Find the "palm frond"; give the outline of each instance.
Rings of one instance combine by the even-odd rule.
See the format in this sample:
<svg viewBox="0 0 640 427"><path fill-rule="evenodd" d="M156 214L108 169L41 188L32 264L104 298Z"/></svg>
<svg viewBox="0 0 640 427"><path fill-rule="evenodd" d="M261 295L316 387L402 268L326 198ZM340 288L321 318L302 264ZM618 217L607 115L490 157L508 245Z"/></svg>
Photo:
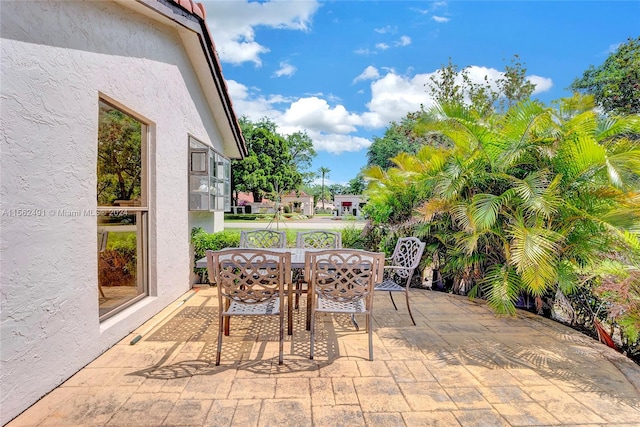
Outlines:
<svg viewBox="0 0 640 427"><path fill-rule="evenodd" d="M631 134L640 134L640 116L636 115L628 115L630 116L618 117L610 117L600 121L595 130L595 137L599 142L610 138L617 138L621 136L625 136Z"/></svg>
<svg viewBox="0 0 640 427"><path fill-rule="evenodd" d="M448 211L450 207L450 202L443 199L431 198L425 202L422 206L416 209L417 214L418 214L422 217L421 219L428 222L432 220L435 215Z"/></svg>
<svg viewBox="0 0 640 427"><path fill-rule="evenodd" d="M550 181L550 172L547 170L540 170L531 173L521 180L514 179L515 184L514 189L516 193L523 201L523 207L527 210L540 215L547 219L556 213L562 201L557 191L562 179L561 175L556 176L553 180Z"/></svg>
<svg viewBox="0 0 640 427"><path fill-rule="evenodd" d="M618 188L637 188L638 180L640 177L640 148L607 156L605 162L609 179L612 185Z"/></svg>
<svg viewBox="0 0 640 427"><path fill-rule="evenodd" d="M493 227L496 222L499 213L505 200L503 197L490 194L477 194L473 196L469 211L473 221L480 230L484 230Z"/></svg>
<svg viewBox="0 0 640 427"><path fill-rule="evenodd" d="M458 226L459 228L468 232L472 232L475 231L475 224L474 224L470 214L470 207L467 203L459 202L452 205L451 204L450 213L453 220Z"/></svg>
<svg viewBox="0 0 640 427"><path fill-rule="evenodd" d="M556 266L557 254L562 236L552 230L536 227L528 227L521 221L517 221L509 227L508 232L511 238L510 251L511 249L510 260L515 267L528 291L535 295L541 295L547 288L553 284L557 277Z"/></svg>
<svg viewBox="0 0 640 427"><path fill-rule="evenodd" d="M567 260L562 260L558 263L557 274L557 278L558 286L562 293L566 295L573 293L577 289L580 282L574 265Z"/></svg>
<svg viewBox="0 0 640 427"><path fill-rule="evenodd" d="M365 178L365 179L374 180L383 180L386 176L386 175L383 169L379 166L375 165L368 168L364 170L363 171L362 173Z"/></svg>
<svg viewBox="0 0 640 427"><path fill-rule="evenodd" d="M520 294L522 287L522 283L520 278L516 271L510 266L496 264L489 268L482 281L482 287L487 296L489 306L498 313L503 314L515 314L515 304Z"/></svg>

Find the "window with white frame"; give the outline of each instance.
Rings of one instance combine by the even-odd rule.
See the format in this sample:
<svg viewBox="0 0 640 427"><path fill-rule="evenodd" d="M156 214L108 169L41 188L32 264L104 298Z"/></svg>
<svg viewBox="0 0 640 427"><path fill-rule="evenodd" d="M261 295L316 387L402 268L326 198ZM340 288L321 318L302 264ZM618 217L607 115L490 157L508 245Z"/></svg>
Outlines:
<svg viewBox="0 0 640 427"><path fill-rule="evenodd" d="M149 213L148 164L149 126L141 120L103 99L99 99L97 147L97 239L99 314L100 322L130 306L148 295L148 231Z"/></svg>
<svg viewBox="0 0 640 427"><path fill-rule="evenodd" d="M189 140L189 209L193 211L230 211L231 194L230 187L230 160L190 135Z"/></svg>

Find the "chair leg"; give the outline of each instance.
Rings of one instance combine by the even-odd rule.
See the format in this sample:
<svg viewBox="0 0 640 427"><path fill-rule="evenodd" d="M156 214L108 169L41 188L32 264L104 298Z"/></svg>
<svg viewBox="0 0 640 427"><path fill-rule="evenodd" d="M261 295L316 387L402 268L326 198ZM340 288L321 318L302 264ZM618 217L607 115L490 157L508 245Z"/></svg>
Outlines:
<svg viewBox="0 0 640 427"><path fill-rule="evenodd" d="M405 290L407 309L414 326L416 326L416 323L413 316L410 308L409 299L409 292Z"/></svg>
<svg viewBox="0 0 640 427"><path fill-rule="evenodd" d="M279 318L280 322L279 333L279 365L283 365L283 357L284 335L284 314L283 307L281 307L280 312Z"/></svg>
<svg viewBox="0 0 640 427"><path fill-rule="evenodd" d="M393 298L392 293L390 290L389 294L394 307L397 312L397 307Z"/></svg>
<svg viewBox="0 0 640 427"><path fill-rule="evenodd" d="M224 331L224 317L220 315L219 320L219 325L218 340L216 357L215 366L219 366L220 362L222 345L222 338Z"/></svg>
<svg viewBox="0 0 640 427"><path fill-rule="evenodd" d="M292 307L293 299L293 289L290 289L287 296L288 298L287 309L288 307L288 335L292 335L293 331L293 311Z"/></svg>
<svg viewBox="0 0 640 427"><path fill-rule="evenodd" d="M299 301L302 288L301 282L299 279L296 283L295 288L295 309L298 310L299 308Z"/></svg>
<svg viewBox="0 0 640 427"><path fill-rule="evenodd" d="M312 300L313 294L312 296L311 290L308 290L307 297L307 303L306 312L307 310L306 317L306 330L311 330L311 312Z"/></svg>
<svg viewBox="0 0 640 427"><path fill-rule="evenodd" d="M369 360L373 362L373 353L372 332L371 313L367 313L366 316L366 327L368 332L369 352Z"/></svg>
<svg viewBox="0 0 640 427"><path fill-rule="evenodd" d="M315 314L313 313L311 314L310 323L310 358L312 361L314 357L314 353L315 329Z"/></svg>

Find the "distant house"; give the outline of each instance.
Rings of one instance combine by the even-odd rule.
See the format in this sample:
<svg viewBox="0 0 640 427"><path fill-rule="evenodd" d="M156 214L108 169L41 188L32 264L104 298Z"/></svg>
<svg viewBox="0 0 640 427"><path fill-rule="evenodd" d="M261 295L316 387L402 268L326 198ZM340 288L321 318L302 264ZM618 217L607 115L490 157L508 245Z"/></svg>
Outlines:
<svg viewBox="0 0 640 427"><path fill-rule="evenodd" d="M347 214L350 214L356 216L362 216L362 208L366 203L366 199L361 195L344 194L342 195L334 195L334 204L337 211L337 215L340 216Z"/></svg>
<svg viewBox="0 0 640 427"><path fill-rule="evenodd" d="M319 199L316 203L316 211L322 211L323 207L326 211L333 211L335 207L334 206L334 202L331 200L325 200Z"/></svg>
<svg viewBox="0 0 640 427"><path fill-rule="evenodd" d="M296 212L305 215L309 216L313 216L314 212L313 201L313 196L300 191L301 192L291 192L285 195L281 196L281 206L287 206L290 208L290 212Z"/></svg>
<svg viewBox="0 0 640 427"><path fill-rule="evenodd" d="M190 230L197 225L212 231L223 229L223 212L230 207L230 159L246 156L246 148L225 83L202 6L189 0L162 0L102 1L3 2L0 8L1 38L0 88L2 100L0 218L2 312L1 317L1 426L9 421L190 289L193 262L190 250Z"/></svg>
<svg viewBox="0 0 640 427"><path fill-rule="evenodd" d="M270 200L264 197L259 201L255 201L253 194L254 193L238 192L237 196L238 200L238 206L232 206L232 213L256 213L275 212L274 207L274 203Z"/></svg>

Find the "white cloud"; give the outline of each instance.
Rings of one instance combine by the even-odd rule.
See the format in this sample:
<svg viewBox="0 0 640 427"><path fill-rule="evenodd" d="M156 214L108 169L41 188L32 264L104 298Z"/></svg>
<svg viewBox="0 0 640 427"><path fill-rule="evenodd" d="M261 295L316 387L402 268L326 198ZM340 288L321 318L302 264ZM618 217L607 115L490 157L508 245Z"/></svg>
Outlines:
<svg viewBox="0 0 640 427"><path fill-rule="evenodd" d="M388 25L387 26L379 28L374 28L374 31L377 33L381 34L392 33L396 31L397 30L396 27L392 27Z"/></svg>
<svg viewBox="0 0 640 427"><path fill-rule="evenodd" d="M379 72L377 68L372 66L368 66L364 71L353 80L353 84L359 81L368 80L374 80L380 77L380 76Z"/></svg>
<svg viewBox="0 0 640 427"><path fill-rule="evenodd" d="M376 50L372 51L366 48L361 48L353 51L354 53L362 55L366 55L375 54L379 51L383 51L391 48L392 46L387 43L382 42L375 44L375 49ZM393 43L393 47L401 47L410 45L412 41L409 36L402 36Z"/></svg>
<svg viewBox="0 0 640 427"><path fill-rule="evenodd" d="M485 76L493 89L497 89L497 81L505 75L498 70L493 68L489 68L481 66L468 66L465 70L472 83L481 84L485 84ZM456 84L463 84L463 80L460 74L456 78Z"/></svg>
<svg viewBox="0 0 640 427"><path fill-rule="evenodd" d="M268 117L274 119L283 114L275 107L279 104L292 102L281 96L275 96L265 97L259 94L255 89L251 89L244 85L233 80L226 80L228 91L233 103L234 109L239 116L246 116L252 120L257 121L264 117Z"/></svg>
<svg viewBox="0 0 640 427"><path fill-rule="evenodd" d="M262 64L260 55L270 50L256 42L254 28L260 26L305 31L309 29L312 17L321 5L316 1L281 1L259 2L229 1L203 1L208 16L207 23L212 33L218 54L222 61L237 64L245 62L252 62L258 66Z"/></svg>
<svg viewBox="0 0 640 427"><path fill-rule="evenodd" d="M409 112L431 107L435 103L426 90L432 76L438 78L439 70L430 73L402 75L390 68L383 68L387 73L381 77L379 69L370 65L352 81L354 82L370 80L371 97L364 111L349 111L346 107L329 95L320 93L297 98L288 98L276 94L264 95L254 88L250 88L231 80L227 81L228 86L237 114L246 116L255 122L267 116L277 124L279 133L288 134L298 131L304 131L310 136L317 151L326 151L331 153L354 152L365 149L371 144L370 140L355 135L359 128L382 129L388 126L390 122L400 120ZM478 66L470 66L466 70L471 81L478 83L485 83L485 76L494 87L497 80L504 76L503 72L493 68ZM553 84L551 79L532 75L526 78L536 85L535 94L549 90ZM457 82L462 83L462 76L457 76Z"/></svg>
<svg viewBox="0 0 640 427"><path fill-rule="evenodd" d="M439 16L434 15L433 17L432 15L432 20L433 20L439 23L445 23L450 21L450 19L445 17Z"/></svg>
<svg viewBox="0 0 640 427"><path fill-rule="evenodd" d="M429 79L430 74L418 74L412 77L407 77L399 75L391 71L383 77L375 81L371 85L371 99L367 106L369 111L362 114L362 118L364 125L370 128L381 128L387 126L390 121L395 121L400 119L409 112L419 110L422 104L427 108L434 104L427 92L425 86Z"/></svg>
<svg viewBox="0 0 640 427"><path fill-rule="evenodd" d="M356 132L357 128L361 121L358 115L349 113L343 105L338 105L331 107L326 100L315 97L301 98L293 102L281 117L281 121L286 125L294 125L318 132L345 134Z"/></svg>
<svg viewBox="0 0 640 427"><path fill-rule="evenodd" d="M283 62L280 62L280 67L274 74L275 77L290 76L292 76L296 71L297 70L295 66L293 66L284 60Z"/></svg>
<svg viewBox="0 0 640 427"><path fill-rule="evenodd" d="M536 75L526 76L526 78L528 81L536 85L535 90L534 88L533 94L537 94L543 92L549 91L553 86L552 79L538 76Z"/></svg>
<svg viewBox="0 0 640 427"><path fill-rule="evenodd" d="M411 38L408 36L401 36L401 38L397 41L395 42L395 46L406 46L411 44Z"/></svg>
<svg viewBox="0 0 640 427"><path fill-rule="evenodd" d="M623 43L617 43L609 46L608 48L604 53L608 55L611 54L615 53Z"/></svg>
<svg viewBox="0 0 640 427"><path fill-rule="evenodd" d="M360 48L353 51L355 54L368 56L368 55L377 53L374 51L372 51L366 48Z"/></svg>
<svg viewBox="0 0 640 427"><path fill-rule="evenodd" d="M333 154L338 154L344 152L355 152L367 148L371 145L372 141L368 139L351 135L319 134L310 134L309 135L312 139L314 143L314 148L319 151L326 151Z"/></svg>

